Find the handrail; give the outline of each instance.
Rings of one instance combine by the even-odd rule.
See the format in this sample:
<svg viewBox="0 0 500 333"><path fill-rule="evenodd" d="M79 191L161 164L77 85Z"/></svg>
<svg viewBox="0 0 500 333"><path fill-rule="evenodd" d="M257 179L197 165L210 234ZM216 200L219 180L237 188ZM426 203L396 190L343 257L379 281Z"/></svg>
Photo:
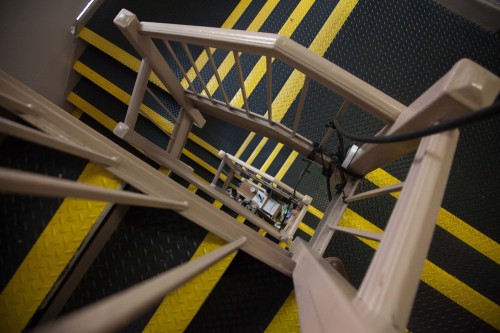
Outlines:
<svg viewBox="0 0 500 333"><path fill-rule="evenodd" d="M392 123L406 107L401 103L360 79L301 45L283 36L276 34L194 26L146 22L141 22L139 29L140 35L203 46L248 53L277 58L325 86L369 112L385 122Z"/></svg>
<svg viewBox="0 0 500 333"><path fill-rule="evenodd" d="M158 197L118 190L111 190L100 187L57 178L24 171L17 171L0 167L0 191L12 193L31 195L37 195L49 197L72 197L83 198L91 200L106 201L120 204L169 209L180 211L186 210L189 206L188 202L175 200L172 198Z"/></svg>
<svg viewBox="0 0 500 333"><path fill-rule="evenodd" d="M89 306L70 314L67 316L34 329L32 332L42 333L47 332L55 333L60 332L111 332L118 331L157 303L168 294L193 278L228 255L239 249L246 241L246 237L242 237L197 259L170 270Z"/></svg>

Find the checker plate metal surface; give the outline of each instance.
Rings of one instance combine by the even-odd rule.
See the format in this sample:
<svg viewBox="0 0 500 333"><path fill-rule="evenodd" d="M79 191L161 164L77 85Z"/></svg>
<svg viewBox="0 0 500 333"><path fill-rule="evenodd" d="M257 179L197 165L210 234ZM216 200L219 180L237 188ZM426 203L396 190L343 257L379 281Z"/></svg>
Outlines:
<svg viewBox="0 0 500 333"><path fill-rule="evenodd" d="M107 205L107 202L99 202L70 198L66 198L62 203L21 264L14 275L0 295L0 331L5 332L16 332L22 330L26 325L72 258L91 228ZM120 184L119 180L97 165L89 163L78 178L79 182L110 188L117 188Z"/></svg>

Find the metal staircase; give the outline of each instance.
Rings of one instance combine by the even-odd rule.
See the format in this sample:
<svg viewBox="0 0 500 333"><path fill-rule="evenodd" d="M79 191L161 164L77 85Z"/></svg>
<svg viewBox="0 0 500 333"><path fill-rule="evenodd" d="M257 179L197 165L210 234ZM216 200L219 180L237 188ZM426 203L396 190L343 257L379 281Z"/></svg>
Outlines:
<svg viewBox="0 0 500 333"><path fill-rule="evenodd" d="M399 134L489 105L498 93L498 78L471 61L461 61L423 95L408 107L303 47L277 35L139 22L130 12L122 11L115 20L142 57L135 85L129 96L95 73L91 79L109 88L109 92L128 104L127 115L118 122L107 119L73 93L69 98L99 119L124 140L145 154L147 163L166 168L170 178L141 161L58 110L32 92L26 92L19 84L4 76L2 87L6 87L3 99L3 106L51 136L36 132L39 137L80 156L101 163L105 169L148 196L133 193L103 191L55 180L50 181L60 192L42 185L39 194L85 196L125 203L141 202L177 210L179 215L212 232L200 244L211 244L206 249L216 249L224 244L214 234L231 243L225 252L217 250L218 260L232 252L219 269L219 279L239 248L287 276L293 276L302 330L308 331L329 331L335 324L339 330L403 331L408 322L422 267L425 273L428 265L426 258L457 139L457 133L444 133L422 140L413 165L404 183L359 194L354 193L359 183L355 176L363 175L417 148L418 142L386 146L367 144L342 166L350 174L343 194L324 207L325 215L313 207L308 210L320 218L310 242L298 236L289 250L277 244L281 239L291 243L293 233L284 238L229 198L195 175L209 170L218 179L216 149L202 140L203 125L213 126L214 120L242 127L253 136L264 136L263 145L270 139L279 143L272 154L277 155L281 149L290 149L321 164L331 162L332 155L310 154L316 150L313 139L301 134L301 129L314 110L305 107L308 92L323 86L344 98L337 116L348 116L355 104L387 124L380 134ZM164 277L159 277L143 283L144 290L158 290L149 296L131 289L116 297L46 327L47 330L85 328L91 317L96 328L116 329L125 325L148 306L155 306L172 287L160 291L152 285ZM333 243L340 247L337 231L382 243L361 283L354 288L324 262L322 255ZM365 225L348 224L347 203L401 190L401 195L383 233ZM277 69L286 68L299 82L295 113L290 116L280 110L280 84L273 81ZM468 310L495 328L496 305L485 301L483 314L479 308ZM15 331L23 328L37 309L32 309L22 319L4 307L2 311L12 318L6 329ZM22 190L15 184L7 188L13 172L2 170L4 190L15 191L36 191L35 186ZM99 316L111 303L126 304L116 318ZM156 315L149 314L146 330L161 331L164 324ZM48 308L42 321L53 318L57 313L49 302L41 303L46 293L35 307ZM199 143L213 155L202 159L197 158L192 142ZM215 263L208 255L179 269L188 270L205 261L207 267ZM6 120L3 127L19 136L20 126ZM249 97L256 88L265 98L256 105ZM187 275L177 278L167 271L164 279L177 281L176 286L185 282ZM312 233L309 223L300 223L298 233ZM309 311L311 303L318 309L342 309L333 315L328 311ZM166 311L176 309L165 299L158 311ZM187 285L174 293L178 300L186 297ZM326 131L320 146L327 145L333 131ZM282 306L295 307L293 293ZM193 191L203 192L209 202L194 195ZM143 306L122 299L139 300L144 296ZM84 63L77 63L77 70L87 72ZM32 129L23 128L28 139L34 133ZM29 183L43 179L29 174ZM232 69L224 78L224 63ZM264 171L271 165L266 161L260 169ZM40 114L30 114L33 104ZM284 173L279 171L275 179L281 179ZM203 304L207 295L195 301ZM224 83L232 76L230 88ZM200 284L204 274L196 278Z"/></svg>

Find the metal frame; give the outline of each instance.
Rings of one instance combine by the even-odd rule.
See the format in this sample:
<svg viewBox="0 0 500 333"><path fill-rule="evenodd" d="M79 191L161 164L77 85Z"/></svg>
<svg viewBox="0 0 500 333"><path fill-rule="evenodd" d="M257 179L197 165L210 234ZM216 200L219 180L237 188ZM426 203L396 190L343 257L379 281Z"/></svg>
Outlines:
<svg viewBox="0 0 500 333"><path fill-rule="evenodd" d="M301 206L300 211L294 219L292 223L288 223L283 229L279 231L268 223L263 221L259 217L256 221L252 219L251 222L263 230L272 235L276 238L286 243L291 244L295 233L298 227L308 210L312 201L311 197L296 191L286 184L237 158L234 156L223 151L219 151L218 156L222 159L212 181L211 186L215 189L220 189L222 193L227 189L236 175L240 176L244 176L248 179L253 178L257 183L266 184L272 190L289 197L295 196ZM228 166L230 170L226 176L226 179L221 189L216 185L224 170L224 166Z"/></svg>

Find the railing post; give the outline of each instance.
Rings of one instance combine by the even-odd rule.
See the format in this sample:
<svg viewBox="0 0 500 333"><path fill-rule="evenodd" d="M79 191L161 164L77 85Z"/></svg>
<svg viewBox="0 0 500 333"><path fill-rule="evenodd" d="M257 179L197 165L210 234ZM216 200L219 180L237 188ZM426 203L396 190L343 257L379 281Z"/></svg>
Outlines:
<svg viewBox="0 0 500 333"><path fill-rule="evenodd" d="M403 331L408 321L424 263L428 252L434 231L439 210L446 186L455 150L458 140L458 129L423 138L421 142L399 198L389 220L382 240L358 291L358 299L379 317L388 319L399 331Z"/></svg>
<svg viewBox="0 0 500 333"><path fill-rule="evenodd" d="M181 109L177 122L174 128L174 132L173 132L167 147L167 153L177 158L180 158L183 149L186 143L189 134L192 128L193 122L191 118L186 116L184 109Z"/></svg>
<svg viewBox="0 0 500 333"><path fill-rule="evenodd" d="M189 115L195 124L199 127L203 127L206 121L199 111L193 107L192 102L185 97L185 91L175 75L150 37L140 35L139 31L141 24L137 18L136 15L124 9L123 8L113 21L129 41L139 53L142 58L148 61L152 69L156 74L162 83L166 86L170 93L180 105Z"/></svg>
<svg viewBox="0 0 500 333"><path fill-rule="evenodd" d="M226 154L223 150L219 151L218 155L221 159L221 161L217 170L212 181L211 186L212 186L216 187L221 174L223 172L225 164L226 164L226 160L225 156Z"/></svg>
<svg viewBox="0 0 500 333"><path fill-rule="evenodd" d="M133 90L129 104L124 122L129 128L134 129L138 116L145 92L149 79L151 72L151 67L149 63L146 59L142 59L142 60L134 86Z"/></svg>
<svg viewBox="0 0 500 333"><path fill-rule="evenodd" d="M333 227L338 225L341 219L343 214L347 208L348 204L343 199L341 195L335 200L330 202L313 236L309 242L312 249L323 255L334 233ZM345 187L344 186L344 191L349 195L353 194L360 180L349 178Z"/></svg>

